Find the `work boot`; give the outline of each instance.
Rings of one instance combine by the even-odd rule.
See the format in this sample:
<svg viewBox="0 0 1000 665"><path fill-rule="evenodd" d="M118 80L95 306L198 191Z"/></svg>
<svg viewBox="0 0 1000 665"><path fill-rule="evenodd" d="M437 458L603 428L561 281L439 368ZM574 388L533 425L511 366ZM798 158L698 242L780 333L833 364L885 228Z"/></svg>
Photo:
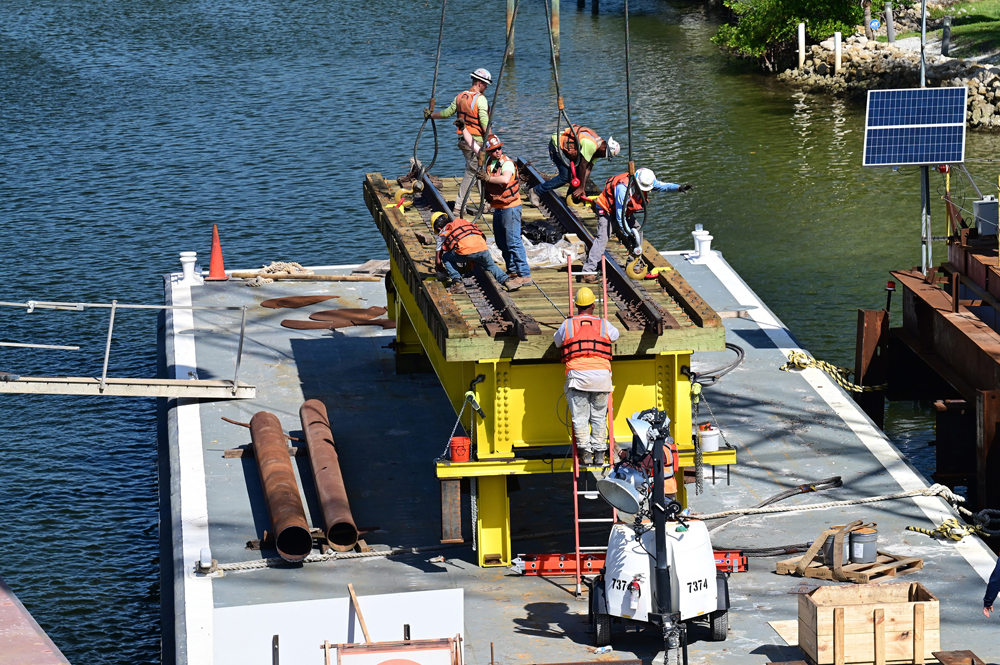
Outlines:
<svg viewBox="0 0 1000 665"><path fill-rule="evenodd" d="M584 275L580 278L580 282L588 284L593 284L598 282L598 278L597 275L589 274L588 275Z"/></svg>
<svg viewBox="0 0 1000 665"><path fill-rule="evenodd" d="M522 286L526 286L531 285L534 283L532 278L529 274L528 276L519 276L518 278Z"/></svg>
<svg viewBox="0 0 1000 665"><path fill-rule="evenodd" d="M508 292L516 291L521 288L522 284L520 282L518 278L508 278L503 284Z"/></svg>
<svg viewBox="0 0 1000 665"><path fill-rule="evenodd" d="M607 455L607 450L595 450L594 452L595 464L601 466L608 466Z"/></svg>
<svg viewBox="0 0 1000 665"><path fill-rule="evenodd" d="M594 457L592 451L583 451L580 460L580 464L583 466L592 466L594 463Z"/></svg>
<svg viewBox="0 0 1000 665"><path fill-rule="evenodd" d="M536 208L542 208L542 203L540 197L534 188L528 190L528 196L530 204Z"/></svg>

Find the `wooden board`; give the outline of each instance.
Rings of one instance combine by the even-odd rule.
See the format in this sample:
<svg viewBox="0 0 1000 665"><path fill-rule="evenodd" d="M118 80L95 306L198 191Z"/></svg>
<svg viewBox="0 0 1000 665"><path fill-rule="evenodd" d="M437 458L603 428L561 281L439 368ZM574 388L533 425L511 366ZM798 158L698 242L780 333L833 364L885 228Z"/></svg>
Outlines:
<svg viewBox="0 0 1000 665"><path fill-rule="evenodd" d="M923 558L907 557L879 551L876 562L865 564L847 564L843 566L843 571L850 581L859 584L868 584L872 582L913 572L923 568ZM834 580L834 572L832 568L813 560L803 572L804 577L828 580ZM777 562L776 569L777 574L795 574L798 567L803 557L801 556Z"/></svg>

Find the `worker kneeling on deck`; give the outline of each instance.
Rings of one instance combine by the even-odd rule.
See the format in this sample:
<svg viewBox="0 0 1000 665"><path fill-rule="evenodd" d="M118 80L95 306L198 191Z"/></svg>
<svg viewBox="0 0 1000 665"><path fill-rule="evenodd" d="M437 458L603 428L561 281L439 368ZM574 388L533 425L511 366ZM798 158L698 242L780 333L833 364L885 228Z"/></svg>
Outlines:
<svg viewBox="0 0 1000 665"><path fill-rule="evenodd" d="M583 267L583 272L595 272L604 253L610 235L612 219L620 238L630 252L637 256L641 254L642 242L642 230L636 226L635 214L642 211L648 202L649 191L685 192L693 188L688 184L679 185L659 181L651 169L641 168L635 171L635 185L630 193L630 174L626 172L608 179L602 192L595 200L595 208L598 219L598 233L591 247ZM588 283L596 283L597 275L585 275L581 280Z"/></svg>
<svg viewBox="0 0 1000 665"><path fill-rule="evenodd" d="M476 154L479 150L473 150L470 144L482 144L489 123L488 106L484 93L492 81L491 73L482 67L471 73L472 83L470 89L458 94L450 106L442 111L431 113L428 109L424 109L425 117L437 119L447 118L458 113L456 124L459 136L458 145L466 160L466 167L453 210L454 217L464 217L464 211L458 210L469 188L472 184L479 166ZM468 129L472 139L467 142L463 137L463 129Z"/></svg>
<svg viewBox="0 0 1000 665"><path fill-rule="evenodd" d="M538 208L541 202L538 196L570 183L569 195L577 199L585 194L586 183L598 158L605 157L610 161L620 153L620 146L611 136L606 142L592 129L578 124L562 131L561 135L553 134L548 145L549 155L558 172L556 176L530 190L529 195L532 204Z"/></svg>
<svg viewBox="0 0 1000 665"><path fill-rule="evenodd" d="M488 154L484 167L476 172L476 177L485 184L486 201L493 209L493 229L496 242L505 262L507 273L511 278L510 285L518 287L533 284L521 234L522 208L521 203L519 179L516 164L502 152L503 143L496 135L489 135L484 148ZM481 148L470 139L467 125L463 131L467 142L478 153Z"/></svg>
<svg viewBox="0 0 1000 665"><path fill-rule="evenodd" d="M484 235L475 223L460 217L450 222L444 213L439 212L434 215L434 228L438 232L436 260L438 266L443 267L449 279L448 290L452 293L461 293L465 291L457 265L461 263L472 263L477 264L487 271L502 285L507 285L509 290L516 290L520 285L511 285L508 277L495 263L488 249Z"/></svg>
<svg viewBox="0 0 1000 665"><path fill-rule="evenodd" d="M606 420L612 384L611 364L613 343L619 338L619 331L605 319L593 316L595 297L590 288L583 287L578 290L574 301L578 309L577 315L566 319L555 333L555 345L561 349L561 356L566 368L565 393L570 412L578 449L582 454L581 464L586 465L604 464L604 455L608 448Z"/></svg>

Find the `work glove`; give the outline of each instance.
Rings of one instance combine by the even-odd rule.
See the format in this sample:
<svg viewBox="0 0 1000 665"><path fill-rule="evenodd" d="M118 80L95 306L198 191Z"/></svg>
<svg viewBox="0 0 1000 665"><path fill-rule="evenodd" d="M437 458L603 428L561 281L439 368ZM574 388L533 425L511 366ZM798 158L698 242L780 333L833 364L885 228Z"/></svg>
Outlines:
<svg viewBox="0 0 1000 665"><path fill-rule="evenodd" d="M457 118L454 122L454 124L457 128L460 131L464 130L466 126L466 124L464 120L460 118Z"/></svg>
<svg viewBox="0 0 1000 665"><path fill-rule="evenodd" d="M490 178L485 169L481 168L476 171L475 176L476 179L485 183Z"/></svg>
<svg viewBox="0 0 1000 665"><path fill-rule="evenodd" d="M685 193L689 191L693 188L692 185L686 183L679 186L679 190L678 191L682 193Z"/></svg>
<svg viewBox="0 0 1000 665"><path fill-rule="evenodd" d="M429 109L425 107L423 110L424 119L430 119L432 115L432 113Z"/></svg>

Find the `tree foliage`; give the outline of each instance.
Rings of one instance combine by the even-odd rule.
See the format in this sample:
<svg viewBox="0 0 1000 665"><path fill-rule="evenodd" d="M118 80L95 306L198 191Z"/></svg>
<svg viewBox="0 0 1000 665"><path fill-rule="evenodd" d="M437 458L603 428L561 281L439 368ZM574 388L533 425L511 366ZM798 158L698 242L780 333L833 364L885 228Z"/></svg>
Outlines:
<svg viewBox="0 0 1000 665"><path fill-rule="evenodd" d="M853 34L854 28L862 22L864 14L861 2L857 0L725 0L725 5L733 12L733 22L722 26L712 40L716 44L739 56L758 59L765 68L774 69L783 61L791 58L797 47L797 25L803 21L806 25L807 39L815 43L828 38L838 31L846 35Z"/></svg>

